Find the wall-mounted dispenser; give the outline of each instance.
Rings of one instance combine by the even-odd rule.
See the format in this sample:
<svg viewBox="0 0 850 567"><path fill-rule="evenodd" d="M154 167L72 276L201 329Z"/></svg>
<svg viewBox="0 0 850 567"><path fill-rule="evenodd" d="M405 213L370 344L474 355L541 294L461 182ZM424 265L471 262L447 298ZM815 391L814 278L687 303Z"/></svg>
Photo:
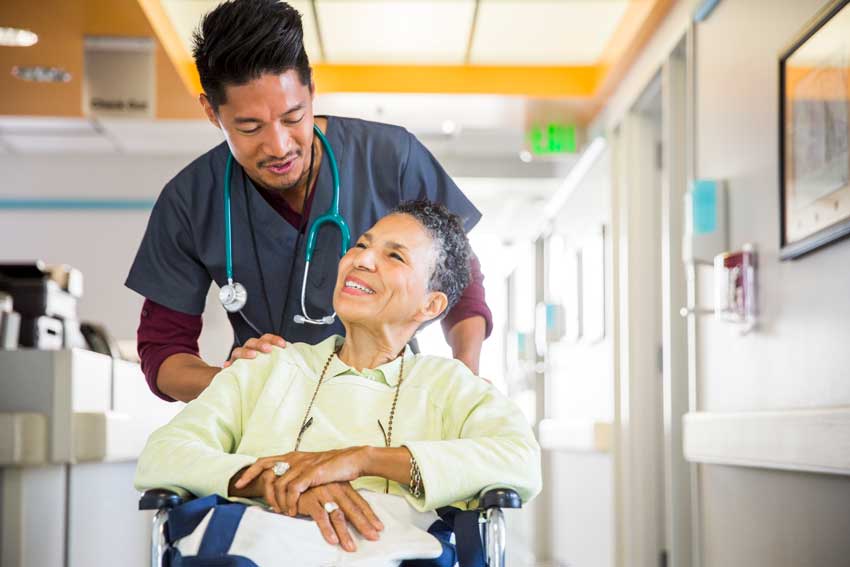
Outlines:
<svg viewBox="0 0 850 567"><path fill-rule="evenodd" d="M757 319L756 275L757 269L757 256L752 244L746 244L738 251L721 253L714 258L714 292L715 316L720 320L742 325L742 334L748 333L755 327Z"/></svg>

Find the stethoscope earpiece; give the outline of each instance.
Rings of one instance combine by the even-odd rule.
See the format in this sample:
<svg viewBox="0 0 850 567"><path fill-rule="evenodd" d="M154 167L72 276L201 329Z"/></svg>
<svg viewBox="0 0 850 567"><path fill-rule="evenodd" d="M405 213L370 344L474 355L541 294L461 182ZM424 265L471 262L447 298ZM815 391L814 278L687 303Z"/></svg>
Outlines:
<svg viewBox="0 0 850 567"><path fill-rule="evenodd" d="M335 319L335 314L331 315L327 315L319 319L309 319L305 317L301 314L297 314L293 316L293 321L297 324L329 325L333 323Z"/></svg>

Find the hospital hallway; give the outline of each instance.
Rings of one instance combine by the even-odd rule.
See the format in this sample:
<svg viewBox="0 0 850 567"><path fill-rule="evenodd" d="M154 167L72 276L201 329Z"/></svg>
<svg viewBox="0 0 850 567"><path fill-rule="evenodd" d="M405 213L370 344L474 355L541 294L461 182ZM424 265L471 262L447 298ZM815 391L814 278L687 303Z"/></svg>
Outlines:
<svg viewBox="0 0 850 567"><path fill-rule="evenodd" d="M275 565L522 567L850 567L850 89L850 0L250 0L0 0L0 567ZM379 541L369 540L348 506L373 507L387 528ZM261 481L298 500L298 519L281 515ZM343 552L345 520L359 542L356 553ZM258 481L234 484L257 458Z"/></svg>

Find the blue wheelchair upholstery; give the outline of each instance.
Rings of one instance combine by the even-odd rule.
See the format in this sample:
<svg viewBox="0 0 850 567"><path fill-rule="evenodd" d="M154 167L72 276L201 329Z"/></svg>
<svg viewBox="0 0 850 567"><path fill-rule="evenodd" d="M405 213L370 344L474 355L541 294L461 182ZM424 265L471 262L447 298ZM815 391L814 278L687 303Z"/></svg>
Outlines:
<svg viewBox="0 0 850 567"><path fill-rule="evenodd" d="M461 567L503 567L505 550L504 520L501 511L505 508L521 508L522 504L518 494L510 489L491 489L480 496L478 509L465 511L447 507L436 510L440 518L428 531L443 544L443 554L435 560L409 560L402 563L402 567L437 567L457 565ZM226 505L228 501L220 497L212 496L197 500L191 497L185 497L166 489L152 489L143 493L139 501L139 510L156 510L153 527L151 557L153 567L188 567L205 564L191 559L183 561L170 544L191 532L210 507L216 505L233 509L221 514L222 522L226 523L227 518L236 520L230 531L234 531L244 507L240 504ZM214 564L223 566L254 565L248 559L234 557ZM181 508L173 526L168 526L168 514L177 507ZM230 541L215 544L225 544L229 549ZM454 532L455 542L450 541ZM181 507L187 501L189 506ZM220 513L218 508L214 517Z"/></svg>

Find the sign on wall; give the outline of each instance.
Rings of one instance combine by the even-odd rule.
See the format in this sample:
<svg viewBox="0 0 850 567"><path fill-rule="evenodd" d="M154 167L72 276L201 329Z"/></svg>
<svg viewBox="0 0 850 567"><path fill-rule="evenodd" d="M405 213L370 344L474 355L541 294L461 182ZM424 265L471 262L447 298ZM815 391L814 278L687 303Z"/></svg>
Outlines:
<svg viewBox="0 0 850 567"><path fill-rule="evenodd" d="M84 50L83 112L86 116L107 117L153 118L155 114L156 81L154 51L155 45L152 38L90 36L85 39Z"/></svg>

